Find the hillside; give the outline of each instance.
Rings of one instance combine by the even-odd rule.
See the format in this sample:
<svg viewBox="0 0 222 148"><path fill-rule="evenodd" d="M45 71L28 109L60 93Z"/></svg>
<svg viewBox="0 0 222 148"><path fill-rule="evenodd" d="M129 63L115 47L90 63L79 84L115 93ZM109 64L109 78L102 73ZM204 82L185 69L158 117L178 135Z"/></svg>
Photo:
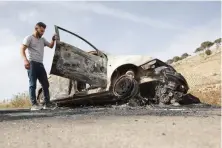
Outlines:
<svg viewBox="0 0 222 148"><path fill-rule="evenodd" d="M172 66L182 74L187 80L190 87L190 93L195 96L199 98L202 102L211 104L220 105L221 103L221 48L213 50L212 49L212 54L208 56L203 53L200 53L194 56L191 56L187 58L172 64Z"/></svg>

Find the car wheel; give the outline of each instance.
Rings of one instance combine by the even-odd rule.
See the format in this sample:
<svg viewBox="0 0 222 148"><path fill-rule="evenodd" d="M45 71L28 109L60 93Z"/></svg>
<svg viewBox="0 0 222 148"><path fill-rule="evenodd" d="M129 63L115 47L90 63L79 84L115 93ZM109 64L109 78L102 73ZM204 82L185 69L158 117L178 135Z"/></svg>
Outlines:
<svg viewBox="0 0 222 148"><path fill-rule="evenodd" d="M129 100L131 98L136 96L139 92L139 87L138 83L134 78L132 70L131 72L127 71L125 74L117 78L113 84L111 88L111 90L114 96L119 100Z"/></svg>

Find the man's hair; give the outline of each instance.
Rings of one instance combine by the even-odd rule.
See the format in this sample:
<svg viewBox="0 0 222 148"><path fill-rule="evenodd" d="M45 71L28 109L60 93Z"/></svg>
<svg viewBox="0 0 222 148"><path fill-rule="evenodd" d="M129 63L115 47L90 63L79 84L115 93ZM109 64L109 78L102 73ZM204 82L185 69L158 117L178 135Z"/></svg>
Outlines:
<svg viewBox="0 0 222 148"><path fill-rule="evenodd" d="M41 27L43 27L45 30L46 26L43 22L39 22L35 25Z"/></svg>

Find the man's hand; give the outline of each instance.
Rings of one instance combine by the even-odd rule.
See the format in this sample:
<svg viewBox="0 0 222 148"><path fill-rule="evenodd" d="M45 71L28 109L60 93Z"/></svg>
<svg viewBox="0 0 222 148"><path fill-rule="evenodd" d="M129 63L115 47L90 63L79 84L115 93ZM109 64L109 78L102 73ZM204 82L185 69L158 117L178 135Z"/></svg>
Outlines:
<svg viewBox="0 0 222 148"><path fill-rule="evenodd" d="M53 48L54 46L55 40L58 40L58 38L56 34L54 34L52 38L51 44L50 42L49 45L46 45L50 48Z"/></svg>
<svg viewBox="0 0 222 148"><path fill-rule="evenodd" d="M54 34L52 38L53 42L54 41L58 39L57 34Z"/></svg>
<svg viewBox="0 0 222 148"><path fill-rule="evenodd" d="M30 64L28 60L26 60L28 59L24 60L24 65L26 69L30 69Z"/></svg>

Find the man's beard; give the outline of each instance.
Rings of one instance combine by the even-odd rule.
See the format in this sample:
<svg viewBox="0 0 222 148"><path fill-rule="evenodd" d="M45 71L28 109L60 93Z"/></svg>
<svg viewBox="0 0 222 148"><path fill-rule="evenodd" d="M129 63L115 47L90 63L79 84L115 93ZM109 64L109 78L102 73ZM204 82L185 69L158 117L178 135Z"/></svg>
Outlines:
<svg viewBox="0 0 222 148"><path fill-rule="evenodd" d="M37 36L40 38L43 36L37 31Z"/></svg>

